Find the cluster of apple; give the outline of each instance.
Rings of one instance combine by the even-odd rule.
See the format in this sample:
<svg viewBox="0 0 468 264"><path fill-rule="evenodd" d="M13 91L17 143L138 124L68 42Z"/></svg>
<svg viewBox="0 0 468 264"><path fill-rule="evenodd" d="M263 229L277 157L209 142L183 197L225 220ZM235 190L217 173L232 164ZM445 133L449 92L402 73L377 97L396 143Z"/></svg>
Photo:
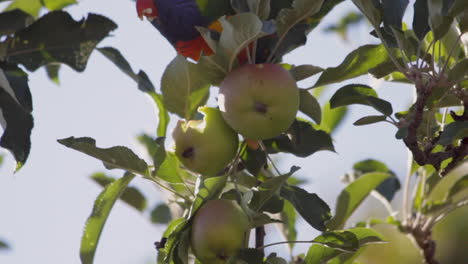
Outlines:
<svg viewBox="0 0 468 264"><path fill-rule="evenodd" d="M219 109L207 107L200 107L198 111L204 114L204 120L180 120L173 132L173 136L175 143L175 153L185 167L206 177L214 176L223 170L235 157L238 147L238 133L246 139L255 140L261 140L275 137L286 131L294 121L299 107L299 91L296 82L289 72L279 65L275 64L247 64L236 69L229 73L219 87L218 103Z"/></svg>
<svg viewBox="0 0 468 264"><path fill-rule="evenodd" d="M245 139L256 141L275 137L286 131L294 121L299 107L299 91L295 79L282 66L275 64L247 64L236 69L229 73L219 87L218 102L219 109L205 106L197 110L205 115L203 120L180 120L173 132L176 156L186 168L205 177L212 177L223 171L235 158L239 146L238 133ZM225 200L210 200L197 212L192 223L191 246L195 255L201 263L218 264L224 263L241 248L246 247L250 227L247 215L235 201Z"/></svg>

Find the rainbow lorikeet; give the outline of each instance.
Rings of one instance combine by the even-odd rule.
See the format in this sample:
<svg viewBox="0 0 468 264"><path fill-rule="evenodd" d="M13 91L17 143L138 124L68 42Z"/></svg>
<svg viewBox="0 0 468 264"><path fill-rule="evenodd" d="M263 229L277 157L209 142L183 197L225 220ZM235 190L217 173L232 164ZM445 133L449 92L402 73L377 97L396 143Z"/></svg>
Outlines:
<svg viewBox="0 0 468 264"><path fill-rule="evenodd" d="M173 46L179 54L193 59L197 61L201 54L207 55L211 55L213 52L195 27L198 26L205 27L217 32L221 32L222 28L218 20L223 15L232 15L235 13L231 6L231 0L137 0L136 4L138 16L141 18L146 17ZM298 26L296 29L302 36L302 38L295 37L291 33L290 48L305 44L305 34L317 25L323 17L335 6L345 0L324 0L323 6L319 12L313 16L305 20L303 24ZM257 48L257 53L256 61L260 63L265 61L269 54L272 46L274 46L277 40L275 34L260 39ZM274 19L282 8L290 8L293 0L271 0L271 9L269 19ZM280 60L282 55L290 50L286 45L281 53L276 55L276 59ZM245 61L246 54L244 50L238 57L240 62Z"/></svg>
<svg viewBox="0 0 468 264"><path fill-rule="evenodd" d="M217 20L224 15L228 15L233 13L230 5L230 0L137 0L136 4L138 16L141 18L146 17L173 46L179 54L197 60L199 59L201 54L210 55L213 53L196 28L196 26L206 27L212 30L220 32L222 29Z"/></svg>

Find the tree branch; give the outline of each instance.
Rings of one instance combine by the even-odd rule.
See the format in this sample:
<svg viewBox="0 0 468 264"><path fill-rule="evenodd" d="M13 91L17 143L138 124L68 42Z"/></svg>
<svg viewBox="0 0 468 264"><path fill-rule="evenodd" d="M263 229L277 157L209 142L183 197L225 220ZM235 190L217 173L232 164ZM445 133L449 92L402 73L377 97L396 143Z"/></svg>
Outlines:
<svg viewBox="0 0 468 264"><path fill-rule="evenodd" d="M441 176L444 176L459 164L468 154L468 138L463 139L460 145L456 147L449 146L443 151L432 153L440 136L440 134L430 140L427 145L423 149L419 144L417 136L418 129L421 125L423 120L424 109L428 99L432 92L435 83L430 81L429 83L423 84L421 78L415 80L417 95L416 101L414 105L412 118L408 125L408 134L403 140L405 144L412 153L415 161L421 166L429 164L435 167ZM461 116L451 113L452 117L457 121L468 121L468 100L464 100L464 112ZM441 171L441 165L443 161L448 159L452 157L452 161Z"/></svg>
<svg viewBox="0 0 468 264"><path fill-rule="evenodd" d="M255 244L255 248L259 249L263 251L264 251L264 238L266 234L265 232L265 228L264 226L260 226L260 227L255 228L255 239L256 237Z"/></svg>
<svg viewBox="0 0 468 264"><path fill-rule="evenodd" d="M432 240L432 235L431 231L423 232L419 229L412 229L411 234L420 248L422 254L424 258L425 264L439 264L439 263L435 258L435 256L436 244L434 240Z"/></svg>

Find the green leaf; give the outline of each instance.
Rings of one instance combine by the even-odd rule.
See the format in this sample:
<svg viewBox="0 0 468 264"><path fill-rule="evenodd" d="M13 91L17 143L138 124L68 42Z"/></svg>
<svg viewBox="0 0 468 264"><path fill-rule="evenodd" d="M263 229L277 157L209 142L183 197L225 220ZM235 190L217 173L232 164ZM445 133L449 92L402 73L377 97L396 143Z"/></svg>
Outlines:
<svg viewBox="0 0 468 264"><path fill-rule="evenodd" d="M270 0L232 0L231 3L232 7L236 12L237 13L250 12L256 14L260 19L264 20L268 19L268 18L270 14Z"/></svg>
<svg viewBox="0 0 468 264"><path fill-rule="evenodd" d="M267 163L267 157L265 152L260 148L258 148L254 150L249 147L246 148L241 157L242 158L242 162L246 167L247 171L253 175L253 176L257 176Z"/></svg>
<svg viewBox="0 0 468 264"><path fill-rule="evenodd" d="M338 249L342 251L356 251L359 247L359 242L356 236L352 232L344 231L331 231L323 233L319 236L314 239L313 242L321 244L334 249Z"/></svg>
<svg viewBox="0 0 468 264"><path fill-rule="evenodd" d="M298 81L304 80L314 75L323 71L324 70L323 68L311 65L300 65L298 66L294 66L289 70L291 75L292 75L295 80Z"/></svg>
<svg viewBox="0 0 468 264"><path fill-rule="evenodd" d="M406 9L409 3L409 0L381 0L382 4L382 8L383 20L386 31L392 31L389 29L393 28L400 29L402 28L402 19Z"/></svg>
<svg viewBox="0 0 468 264"><path fill-rule="evenodd" d="M414 4L414 13L412 25L413 26L413 30L418 38L419 40L423 40L425 36L430 29L429 24L428 0L416 0Z"/></svg>
<svg viewBox="0 0 468 264"><path fill-rule="evenodd" d="M93 138L86 137L78 138L70 137L68 138L58 140L59 143L65 146L76 150L102 161L105 167L109 169L118 168L137 174L144 176L149 176L148 173L149 168L145 161L141 159L132 151L126 147L121 146L117 146L109 148L100 148L96 146L96 142Z"/></svg>
<svg viewBox="0 0 468 264"><path fill-rule="evenodd" d="M31 132L33 127L32 106L32 102L28 84L28 75L15 65L0 63L0 108L3 118L0 118L0 125L3 129L3 134L0 140L0 146L11 151L16 161L16 172L22 167L28 158L31 146Z"/></svg>
<svg viewBox="0 0 468 264"><path fill-rule="evenodd" d="M138 75L134 72L129 63L121 53L120 51L112 47L105 47L96 49L102 54L121 70L123 72L135 81L138 82Z"/></svg>
<svg viewBox="0 0 468 264"><path fill-rule="evenodd" d="M412 82L407 79L405 75L400 72L394 72L384 77L384 80L387 81L392 82L396 82L408 84L412 84Z"/></svg>
<svg viewBox="0 0 468 264"><path fill-rule="evenodd" d="M468 8L468 3L464 0L454 0L453 3L448 12L448 14L450 17L454 17L456 16Z"/></svg>
<svg viewBox="0 0 468 264"><path fill-rule="evenodd" d="M288 263L285 259L278 257L277 257L276 253L271 253L267 258L265 261L265 264L288 264Z"/></svg>
<svg viewBox="0 0 468 264"><path fill-rule="evenodd" d="M0 250L9 250L11 248L8 243L3 240L0 240Z"/></svg>
<svg viewBox="0 0 468 264"><path fill-rule="evenodd" d="M219 176L217 177L212 177L204 179L201 177L197 178L195 193L196 197L192 204L188 213L188 218L192 217L203 204L207 201L218 197L225 186L227 181L227 176Z"/></svg>
<svg viewBox="0 0 468 264"><path fill-rule="evenodd" d="M468 174L467 174L456 181L450 189L446 199L444 200L448 200L451 198L464 191L468 189Z"/></svg>
<svg viewBox="0 0 468 264"><path fill-rule="evenodd" d="M154 166L154 171L152 172L153 176L159 169L165 160L167 156L165 148L165 138L163 137L159 137L155 139L145 134L141 134L143 135L138 136L138 140L145 146L148 152L148 153L152 158Z"/></svg>
<svg viewBox="0 0 468 264"><path fill-rule="evenodd" d="M268 215L264 213L256 213L252 215L251 216L250 227L252 228L261 227L268 224L277 223L283 223L279 220L275 219L272 218Z"/></svg>
<svg viewBox="0 0 468 264"><path fill-rule="evenodd" d="M163 253L164 257L164 263L181 263L179 262L174 262L174 258L180 259L179 258L177 249L180 242L181 244L181 239L188 230L189 226L188 221L184 218L179 218L172 221L168 226L166 230L163 234L163 238L160 243L163 242L164 246L159 250L159 254Z"/></svg>
<svg viewBox="0 0 468 264"><path fill-rule="evenodd" d="M23 64L28 70L33 71L44 65L51 63L65 63L75 70L80 72L84 70L89 57L96 46L101 40L108 36L110 32L116 29L117 25L112 21L106 17L94 14L89 14L87 18L76 22L68 13L60 11L55 11L45 15L28 27L18 32L5 41L6 49L5 59L12 63Z"/></svg>
<svg viewBox="0 0 468 264"><path fill-rule="evenodd" d="M353 169L358 172L362 173L377 172L390 172L389 168L383 163L379 161L371 159L367 159L356 163L353 165Z"/></svg>
<svg viewBox="0 0 468 264"><path fill-rule="evenodd" d="M389 173L375 172L366 173L350 184L341 192L338 198L335 215L327 224L328 228L333 230L340 229L344 226L347 220L369 194L373 190L383 182L383 181L391 176Z"/></svg>
<svg viewBox="0 0 468 264"><path fill-rule="evenodd" d="M152 223L159 224L168 224L171 220L172 216L169 208L166 204L162 203L157 205L156 205L152 211L151 209L150 218Z"/></svg>
<svg viewBox="0 0 468 264"><path fill-rule="evenodd" d="M282 61L282 57L286 54L296 49L301 46L305 45L307 41L307 34L310 32L311 28L309 24L300 22L302 23L297 24L291 28L281 41L278 37L267 37L259 40L259 47L261 48L260 44L265 43L264 52L272 56L271 63L278 63ZM278 46L275 52L271 55L273 53L268 50L273 50L277 46ZM267 61L268 58L263 58L262 61Z"/></svg>
<svg viewBox="0 0 468 264"><path fill-rule="evenodd" d="M353 2L367 18L371 24L375 27L379 26L382 20L382 11L374 4L378 1L368 0L353 0Z"/></svg>
<svg viewBox="0 0 468 264"><path fill-rule="evenodd" d="M133 187L127 187L124 191L119 198L121 200L142 213L147 207L147 202L146 198L137 188ZM91 175L91 179L101 186L101 187L105 187L110 184L116 181L116 179L107 175L103 173L96 173Z"/></svg>
<svg viewBox="0 0 468 264"><path fill-rule="evenodd" d="M340 82L366 74L369 70L388 60L388 53L383 45L364 45L348 54L344 61L337 67L326 68L314 85L314 87Z"/></svg>
<svg viewBox="0 0 468 264"><path fill-rule="evenodd" d="M442 11L442 1L431 0L428 2L429 20L429 24L432 30L434 37L436 40L440 40L448 31L453 21L453 18L449 16L445 16Z"/></svg>
<svg viewBox="0 0 468 264"><path fill-rule="evenodd" d="M459 24L459 28L462 33L467 33L468 31L468 8L466 8L457 18Z"/></svg>
<svg viewBox="0 0 468 264"><path fill-rule="evenodd" d="M59 74L60 66L62 65L58 64L48 64L47 66L46 64L46 69L47 75L51 81L55 83L56 85L60 85Z"/></svg>
<svg viewBox="0 0 468 264"><path fill-rule="evenodd" d="M323 107L322 112L322 121L319 127L321 129L327 132L328 133L333 133L340 124L342 124L348 111L348 107L341 107L333 109L331 109L330 104L328 101Z"/></svg>
<svg viewBox="0 0 468 264"><path fill-rule="evenodd" d="M279 196L279 194L274 194L259 210L259 211L266 212L273 214L281 213L283 209L284 205L286 201ZM290 180L292 178L290 176L286 182L288 182L289 178ZM255 196L255 191L254 194Z"/></svg>
<svg viewBox="0 0 468 264"><path fill-rule="evenodd" d="M292 28L297 24L307 18L319 12L324 0L294 0L292 3L291 8L285 8L280 11L276 18L276 23L278 35L280 40L283 39L290 30Z"/></svg>
<svg viewBox="0 0 468 264"><path fill-rule="evenodd" d="M228 72L227 66L225 60L225 58L221 52L218 52L213 55L209 56L201 56L201 57L197 64L199 71L203 73L207 82L215 86L219 86L226 76Z"/></svg>
<svg viewBox="0 0 468 264"><path fill-rule="evenodd" d="M4 11L16 10L14 9L19 9L29 14L34 17L37 17L39 14L39 12L42 7L41 0L13 0L7 7Z"/></svg>
<svg viewBox="0 0 468 264"><path fill-rule="evenodd" d="M319 244L315 244L310 247L308 251L305 259L305 263L310 264L319 264L326 263L330 260L341 255L348 254L354 254L352 253L344 252L344 251L328 247ZM382 236L374 230L369 228L361 228L359 227L346 230L344 232L352 233L358 242L358 247L364 246L368 244L385 242ZM337 235L327 237L331 240L340 241L339 238L343 231L339 232L333 232ZM326 238L321 235L314 240L320 239L318 240L326 241ZM347 237L351 237L349 233Z"/></svg>
<svg viewBox="0 0 468 264"><path fill-rule="evenodd" d="M169 183L182 183L184 182L182 178L185 173L188 173L181 168L181 166L180 162L176 156L173 152L166 152L164 160L160 165L158 168L156 172L156 177L161 179Z"/></svg>
<svg viewBox="0 0 468 264"><path fill-rule="evenodd" d="M76 4L78 2L75 0L41 0L41 1L45 7L51 11L59 10L64 8L70 5Z"/></svg>
<svg viewBox="0 0 468 264"><path fill-rule="evenodd" d="M356 228L347 229L347 231L352 233L358 238L359 242L359 246L361 247L365 245L376 243L380 243L385 242L385 240L383 236L379 233L373 229L369 228L355 227Z"/></svg>
<svg viewBox="0 0 468 264"><path fill-rule="evenodd" d="M342 16L338 22L330 25L325 28L323 32L334 32L336 33L346 41L347 39L348 41L348 32L351 27L359 24L364 20L364 16L361 14L354 11L349 11L346 15Z"/></svg>
<svg viewBox="0 0 468 264"><path fill-rule="evenodd" d="M304 89L300 89L300 101L299 110L314 120L317 124L321 123L322 114L320 105L317 100L308 90Z"/></svg>
<svg viewBox="0 0 468 264"><path fill-rule="evenodd" d="M354 169L356 173L355 177L360 177L362 173L379 172L388 173L392 175L382 182L376 189L376 191L389 201L392 201L396 192L402 187L399 180L393 172L383 163L379 161L371 159L367 159L356 163L353 165L353 169Z"/></svg>
<svg viewBox="0 0 468 264"><path fill-rule="evenodd" d="M34 17L23 11L19 9L14 10L0 13L0 36L12 34L28 26L34 22Z"/></svg>
<svg viewBox="0 0 468 264"><path fill-rule="evenodd" d="M267 34L262 31L263 23L257 16L251 13L241 13L233 16L227 19L223 17L219 20L223 28L219 41L219 44L216 51L222 53L227 59L227 64L225 68L229 71L232 70L237 55L253 41Z"/></svg>
<svg viewBox="0 0 468 264"><path fill-rule="evenodd" d="M307 157L318 151L322 151L326 150L330 151L334 151L332 140L329 134L322 130L317 130L308 122L300 120L296 120L288 130L286 134L281 135L275 138L263 141L267 147L267 148L270 153L285 152L293 154L299 157Z"/></svg>
<svg viewBox="0 0 468 264"><path fill-rule="evenodd" d="M442 132L438 141L437 140L437 144L443 145L445 146L453 143L454 141L468 137L468 121L458 121L450 123L446 126Z"/></svg>
<svg viewBox="0 0 468 264"><path fill-rule="evenodd" d="M300 167L292 166L289 173L268 179L258 186L258 191L255 192L250 205L254 211L259 211L276 193L280 191L282 187L287 181L289 177L299 169Z"/></svg>
<svg viewBox="0 0 468 264"><path fill-rule="evenodd" d="M374 116L369 116L363 117L359 119L353 123L355 126L359 126L372 124L380 122L386 121L387 116L383 115L372 115Z"/></svg>
<svg viewBox="0 0 468 264"><path fill-rule="evenodd" d="M433 205L430 207L442 207L449 204L454 204L455 200L459 199L459 194L458 190L464 185L464 179L468 173L466 165L462 165L452 170L446 175L442 179L437 173L433 173L431 177L430 176L426 182L426 186L430 189L426 193L424 199L428 205ZM466 194L462 190L461 195ZM449 196L450 193L455 195ZM454 187L458 185L460 187Z"/></svg>
<svg viewBox="0 0 468 264"><path fill-rule="evenodd" d="M280 219L285 224L281 225L281 230L284 235L288 241L295 241L297 237L297 233L296 226L297 215L294 207L290 202L286 201L284 203L283 209L280 215ZM294 243L291 243L288 244L291 250L294 246Z"/></svg>
<svg viewBox="0 0 468 264"><path fill-rule="evenodd" d="M295 186L283 186L280 193L281 197L282 197L290 202L304 219L308 223L313 227L321 231L325 231L326 227L325 222L331 219L330 207L317 195L312 193L309 193L303 189Z"/></svg>
<svg viewBox="0 0 468 264"><path fill-rule="evenodd" d="M196 113L199 106L204 105L209 95L209 90L210 84L203 78L203 74L198 67L194 63L190 62L182 56L178 54L166 68L161 80L161 88L165 105L167 110L180 116L188 120L192 118Z"/></svg>
<svg viewBox="0 0 468 264"><path fill-rule="evenodd" d="M377 93L370 86L358 84L351 84L343 87L337 90L330 100L330 104L332 109L338 107L350 105L354 104L358 104L367 105L372 107L386 116L390 116L393 112L392 105L388 102L377 97Z"/></svg>
<svg viewBox="0 0 468 264"><path fill-rule="evenodd" d="M378 79L386 77L388 78L387 76L392 74L399 73L398 70L397 66L396 66L391 59L380 64L373 68L369 69L369 71L368 72L373 75L373 77ZM401 59L397 60L401 63L403 63L403 61Z"/></svg>
<svg viewBox="0 0 468 264"><path fill-rule="evenodd" d="M418 49L420 45L420 41L415 37L413 32L409 31L404 31L399 28L391 27L390 31L395 39L397 43L399 50L394 54L397 58L399 64L404 66L404 61L400 58L402 57L401 52L405 54L409 61L415 61L419 56L423 57Z"/></svg>
<svg viewBox="0 0 468 264"><path fill-rule="evenodd" d="M249 4L249 8L253 13L257 14L257 15L260 19L265 20L269 18L270 14L271 4L270 6L271 0L247 0L248 4Z"/></svg>
<svg viewBox="0 0 468 264"><path fill-rule="evenodd" d="M162 137L166 136L168 123L169 123L170 119L169 115L163 102L162 96L156 92L153 84L145 72L141 70L137 73L135 73L129 63L121 53L120 51L112 47L97 48L103 55L116 65L119 69L136 82L137 82L139 90L146 93L151 97L155 104L158 110L158 119L157 136Z"/></svg>
<svg viewBox="0 0 468 264"><path fill-rule="evenodd" d="M468 77L468 59L464 59L460 61L451 69L450 70L448 74L448 80L451 81L455 82L457 83L461 81L465 78Z"/></svg>
<svg viewBox="0 0 468 264"><path fill-rule="evenodd" d="M157 133L156 133L158 137L165 137L167 133L167 129L170 119L168 112L163 101L165 101L164 100L160 94L154 92L150 92L149 94L155 103L158 109L158 122Z"/></svg>
<svg viewBox="0 0 468 264"><path fill-rule="evenodd" d="M128 173L126 173L123 177L108 185L100 194L97 198L94 204L93 210L86 223L80 246L80 258L83 264L92 264L101 233L112 208L116 201L123 193L126 188L135 175Z"/></svg>
<svg viewBox="0 0 468 264"><path fill-rule="evenodd" d="M235 258L236 259L248 264L256 264L263 263L264 255L263 251L259 249L251 248L246 248L240 250ZM235 259L233 263L238 263Z"/></svg>

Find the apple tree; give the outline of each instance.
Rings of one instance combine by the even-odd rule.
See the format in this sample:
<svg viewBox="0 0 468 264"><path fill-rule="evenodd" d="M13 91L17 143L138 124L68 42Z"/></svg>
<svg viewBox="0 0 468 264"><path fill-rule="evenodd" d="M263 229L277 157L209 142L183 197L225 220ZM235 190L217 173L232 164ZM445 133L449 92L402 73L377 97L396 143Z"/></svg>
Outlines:
<svg viewBox="0 0 468 264"><path fill-rule="evenodd" d="M212 14L222 1L226 11L214 20L218 28L196 26L202 48L196 53L188 53L178 47L164 27L163 14L152 9L155 1L137 0L142 6L141 16L146 16L176 48L179 54L168 64L157 88L143 70L135 72L123 55L115 47L96 47L118 26L104 15L90 14L78 22L61 9L76 2L72 0L44 1L13 1L0 15L0 92L1 124L4 129L0 145L13 153L19 171L27 160L33 123L32 102L27 75L44 66L54 81L62 63L78 71L83 71L92 52L98 50L134 81L140 90L152 98L158 110L158 127L155 134L138 137L152 159L151 165L127 147L100 148L92 137L72 137L57 140L60 144L102 161L107 169L123 169L125 174L117 179L99 173L91 178L104 187L85 225L80 251L81 263L92 263L103 228L115 202L120 199L141 212L146 210L145 198L139 190L128 185L136 177L141 177L169 194L168 204L159 204L151 210L152 221L168 224L164 235L156 239L157 263L270 263L354 263L367 245L387 240L372 227L377 223L389 223L411 237L420 250L423 262L429 264L439 263L435 258L437 242L432 239L432 228L452 211L468 204L466 159L468 152L468 37L468 2L464 0L416 0L409 25L403 18L408 11L409 0L351 0L360 12L346 17L328 29L344 35L348 25L365 18L372 28L370 33L378 44L367 44L354 49L335 67L322 68L314 64L295 65L283 60L284 55L307 43L305 38L341 0L264 0L192 1L202 14ZM375 160L358 161L344 179L346 184L337 199L336 207L333 211L325 200L301 187L295 175L301 169L291 164L289 171L280 171L272 156L294 156L307 159L319 151L334 151L332 132L343 115L345 107L356 104L375 109L375 115L365 116L355 121L354 126L365 126L385 121L412 154L404 184L383 162ZM390 82L409 83L414 92L413 102L406 111L394 112L392 103L380 98L373 86L357 83L343 85L324 106L320 106L315 92L331 84L339 84L366 74ZM347 220L369 195L377 198L390 213L388 219L374 219L353 225ZM310 243L309 250L287 260L274 253L265 255L265 248L288 243L291 248L297 243ZM297 241L296 219L300 216L321 234L304 241ZM265 245L265 225L278 225L286 240ZM404 204L396 210L389 204L401 188ZM309 88L299 87L298 82L318 75L316 83ZM178 123L173 131L167 131L171 121ZM342 114L330 115L331 109ZM412 180L417 182L412 193Z"/></svg>

